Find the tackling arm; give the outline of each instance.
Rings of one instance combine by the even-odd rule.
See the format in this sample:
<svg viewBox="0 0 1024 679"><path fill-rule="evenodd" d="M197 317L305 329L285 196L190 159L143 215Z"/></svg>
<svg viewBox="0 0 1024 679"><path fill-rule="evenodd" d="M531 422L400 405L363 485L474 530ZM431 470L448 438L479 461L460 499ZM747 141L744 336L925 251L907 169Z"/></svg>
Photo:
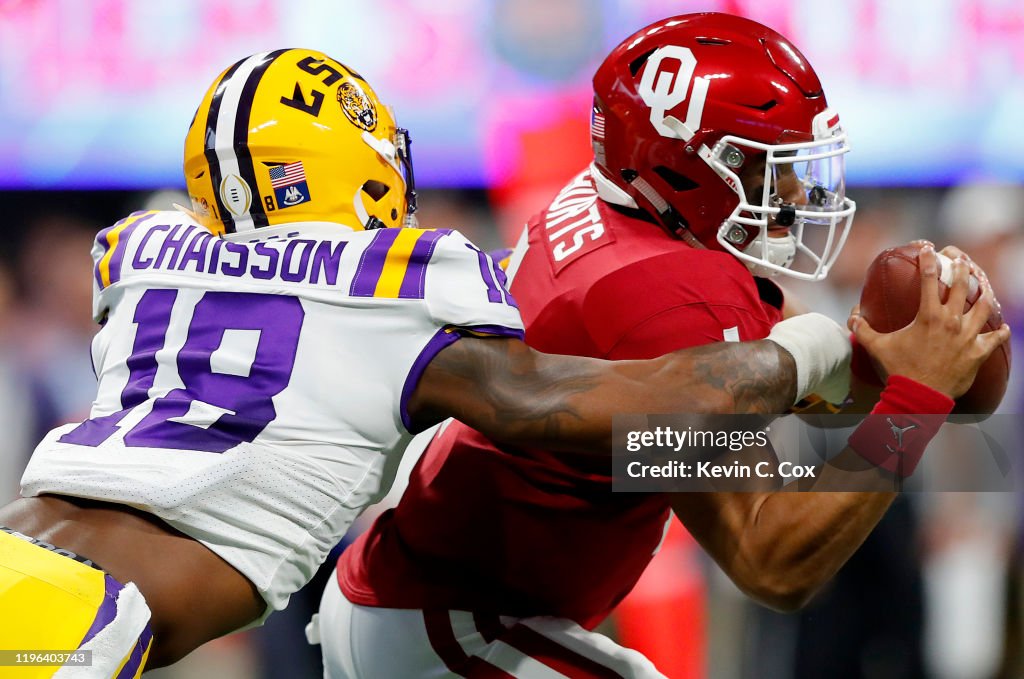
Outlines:
<svg viewBox="0 0 1024 679"><path fill-rule="evenodd" d="M428 426L451 415L498 442L584 452L611 451L613 413L782 413L796 397L797 371L793 356L774 342L721 343L693 348L648 361L614 361L542 354L514 339L485 339L466 337L441 351L426 368L408 406L415 425Z"/></svg>

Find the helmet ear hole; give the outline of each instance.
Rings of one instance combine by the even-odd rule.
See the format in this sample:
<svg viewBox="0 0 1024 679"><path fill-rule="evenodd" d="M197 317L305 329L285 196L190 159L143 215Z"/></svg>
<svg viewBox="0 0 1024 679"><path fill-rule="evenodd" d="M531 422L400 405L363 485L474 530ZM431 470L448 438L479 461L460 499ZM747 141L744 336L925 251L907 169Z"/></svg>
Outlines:
<svg viewBox="0 0 1024 679"><path fill-rule="evenodd" d="M372 198L376 202L378 202L390 191L391 187L380 181L372 179L365 182L362 187L362 191Z"/></svg>
<svg viewBox="0 0 1024 679"><path fill-rule="evenodd" d="M641 54L630 62L629 69L632 76L635 77L643 65L647 60L659 47L655 46Z"/></svg>
<svg viewBox="0 0 1024 679"><path fill-rule="evenodd" d="M699 188L699 184L686 176L665 166L657 166L652 170L659 175L675 192L688 191L694 189Z"/></svg>

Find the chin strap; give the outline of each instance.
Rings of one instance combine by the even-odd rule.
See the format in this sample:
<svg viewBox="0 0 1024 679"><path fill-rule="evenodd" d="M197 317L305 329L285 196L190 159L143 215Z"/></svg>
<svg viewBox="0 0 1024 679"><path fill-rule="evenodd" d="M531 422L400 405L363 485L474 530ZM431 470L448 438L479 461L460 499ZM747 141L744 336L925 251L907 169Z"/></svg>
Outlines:
<svg viewBox="0 0 1024 679"><path fill-rule="evenodd" d="M695 237L685 224L685 220L682 220L681 224L675 228L673 233L681 240L685 242L692 247L696 249L706 249L708 248Z"/></svg>
<svg viewBox="0 0 1024 679"><path fill-rule="evenodd" d="M386 223L375 216L369 215L362 202L361 194L362 190L358 189L352 199L354 211L359 222L365 230L374 230L387 227Z"/></svg>
<svg viewBox="0 0 1024 679"><path fill-rule="evenodd" d="M793 260L797 251L796 240L792 233L780 238L767 237L767 248L762 250L762 244L766 238L763 230L743 251L744 254L761 259L771 265L786 268ZM747 267L755 276L770 277L777 275L778 271L755 262L744 261ZM762 259L762 251L765 257Z"/></svg>
<svg viewBox="0 0 1024 679"><path fill-rule="evenodd" d="M629 183L641 193L656 209L662 221L671 233L692 247L699 249L708 249L689 230L688 223L668 202L664 200L648 182L635 173L631 173ZM603 200L609 203L627 208L641 210L634 198L610 180L599 170L595 164L591 162L590 171L598 196Z"/></svg>

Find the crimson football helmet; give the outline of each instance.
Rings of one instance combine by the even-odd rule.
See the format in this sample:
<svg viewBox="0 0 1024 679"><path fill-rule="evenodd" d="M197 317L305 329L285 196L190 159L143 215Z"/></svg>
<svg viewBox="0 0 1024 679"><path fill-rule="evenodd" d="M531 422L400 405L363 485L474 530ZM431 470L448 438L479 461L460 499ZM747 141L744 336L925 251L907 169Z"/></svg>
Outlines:
<svg viewBox="0 0 1024 679"><path fill-rule="evenodd" d="M780 34L752 20L726 14L704 13L666 18L633 34L612 51L595 73L591 134L595 157L593 174L600 196L608 202L646 210L671 232L695 246L727 251L745 262L758 276L782 273L809 280L824 279L845 242L856 204L845 196L845 155L850 149L836 113L828 107L819 79L803 55Z"/></svg>

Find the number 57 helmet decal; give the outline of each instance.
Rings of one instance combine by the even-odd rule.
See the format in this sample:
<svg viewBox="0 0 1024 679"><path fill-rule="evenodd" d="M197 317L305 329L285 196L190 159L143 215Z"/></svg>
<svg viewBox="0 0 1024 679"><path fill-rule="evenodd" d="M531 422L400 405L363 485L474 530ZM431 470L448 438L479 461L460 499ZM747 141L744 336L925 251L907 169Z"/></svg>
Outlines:
<svg viewBox="0 0 1024 679"><path fill-rule="evenodd" d="M185 177L194 212L200 222L217 234L244 233L284 223L335 223L358 229L402 226L411 223L416 206L409 137L405 130L397 128L392 114L358 73L321 53L299 48L256 54L238 62L219 75L202 99L187 135L184 156Z"/></svg>
<svg viewBox="0 0 1024 679"><path fill-rule="evenodd" d="M646 210L670 231L695 246L727 251L745 262L757 274L784 273L811 281L824 278L845 242L856 205L845 196L845 155L850 149L836 113L828 108L818 77L802 54L780 34L751 20L724 14L707 13L671 17L640 30L613 50L595 73L592 136L598 192L608 202Z"/></svg>

